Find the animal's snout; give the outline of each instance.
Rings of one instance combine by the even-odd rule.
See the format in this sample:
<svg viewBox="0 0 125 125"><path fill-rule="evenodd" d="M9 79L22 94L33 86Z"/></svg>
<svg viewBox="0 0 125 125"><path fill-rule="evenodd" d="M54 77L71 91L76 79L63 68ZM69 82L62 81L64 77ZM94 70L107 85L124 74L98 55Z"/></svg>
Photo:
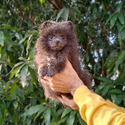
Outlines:
<svg viewBox="0 0 125 125"><path fill-rule="evenodd" d="M56 44L57 46L60 42L60 40L56 40Z"/></svg>

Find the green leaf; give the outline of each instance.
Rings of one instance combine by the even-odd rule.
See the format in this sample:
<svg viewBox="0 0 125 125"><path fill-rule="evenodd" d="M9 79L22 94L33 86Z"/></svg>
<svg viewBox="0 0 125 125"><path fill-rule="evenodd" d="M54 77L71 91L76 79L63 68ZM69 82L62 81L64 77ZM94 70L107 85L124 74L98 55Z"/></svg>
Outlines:
<svg viewBox="0 0 125 125"><path fill-rule="evenodd" d="M86 122L82 119L80 114L79 113L78 111L77 116L79 120L80 125L87 125Z"/></svg>
<svg viewBox="0 0 125 125"><path fill-rule="evenodd" d="M111 14L106 22L106 26L107 24L111 19L112 17L116 15L116 13L112 13L114 14Z"/></svg>
<svg viewBox="0 0 125 125"><path fill-rule="evenodd" d="M14 27L8 25L8 26L1 27L4 29L8 29L18 31L21 29Z"/></svg>
<svg viewBox="0 0 125 125"><path fill-rule="evenodd" d="M36 30L31 30L29 33L33 35L38 35L38 31Z"/></svg>
<svg viewBox="0 0 125 125"><path fill-rule="evenodd" d="M125 50L123 50L118 53L118 58L116 62L115 61L115 66L114 71L115 73L118 68L120 64L122 64L125 58Z"/></svg>
<svg viewBox="0 0 125 125"><path fill-rule="evenodd" d="M8 81L5 88L4 87L5 92L9 89L10 85L10 81Z"/></svg>
<svg viewBox="0 0 125 125"><path fill-rule="evenodd" d="M26 54L27 55L28 55L28 51L31 45L31 41L32 43L31 39L33 35L30 35L27 41Z"/></svg>
<svg viewBox="0 0 125 125"><path fill-rule="evenodd" d="M121 24L118 20L116 24L118 31L119 32L120 32L121 26Z"/></svg>
<svg viewBox="0 0 125 125"><path fill-rule="evenodd" d="M12 97L14 95L16 87L17 89L18 87L17 85L16 82L11 85L11 90L10 90Z"/></svg>
<svg viewBox="0 0 125 125"><path fill-rule="evenodd" d="M15 76L18 77L19 77L20 71L25 65L25 63L22 63L22 65L20 65L18 70L16 72ZM20 62L20 64L21 64L21 63Z"/></svg>
<svg viewBox="0 0 125 125"><path fill-rule="evenodd" d="M20 34L16 32L16 34L15 35L18 40L20 40Z"/></svg>
<svg viewBox="0 0 125 125"><path fill-rule="evenodd" d="M74 124L76 111L72 111L70 114L69 118L67 120L67 125L73 125Z"/></svg>
<svg viewBox="0 0 125 125"><path fill-rule="evenodd" d="M27 62L27 59L23 57L19 57L19 60L21 60L25 62Z"/></svg>
<svg viewBox="0 0 125 125"><path fill-rule="evenodd" d="M44 113L45 107L44 107L39 111L38 112L36 116L35 115L34 121L36 121L36 119L40 116L43 111Z"/></svg>
<svg viewBox="0 0 125 125"><path fill-rule="evenodd" d="M96 77L97 79L102 81L105 82L111 82L111 80L105 77Z"/></svg>
<svg viewBox="0 0 125 125"><path fill-rule="evenodd" d="M41 4L45 3L45 0L39 0Z"/></svg>
<svg viewBox="0 0 125 125"><path fill-rule="evenodd" d="M19 66L20 65L21 65L25 62L19 62L14 65L13 69Z"/></svg>
<svg viewBox="0 0 125 125"><path fill-rule="evenodd" d="M124 93L120 90L115 88L115 89L110 90L109 93L114 94L120 94Z"/></svg>
<svg viewBox="0 0 125 125"><path fill-rule="evenodd" d="M117 95L117 97L115 103L115 104L119 105L122 101L124 99L123 94L121 95Z"/></svg>
<svg viewBox="0 0 125 125"><path fill-rule="evenodd" d="M44 116L45 124L48 125L50 124L50 120L51 110L49 108L45 108L47 109L44 111Z"/></svg>
<svg viewBox="0 0 125 125"><path fill-rule="evenodd" d="M69 13L69 9L65 8L64 10L63 17L66 22L68 19Z"/></svg>
<svg viewBox="0 0 125 125"><path fill-rule="evenodd" d="M75 6L71 8L76 12L78 16L81 16L81 12L77 6ZM74 0L74 1L75 1L76 0Z"/></svg>
<svg viewBox="0 0 125 125"><path fill-rule="evenodd" d="M20 44L26 41L26 40L29 36L29 33L26 33L24 38L19 41L19 45Z"/></svg>
<svg viewBox="0 0 125 125"><path fill-rule="evenodd" d="M63 111L61 118L63 118L64 117L72 111L72 109L68 107L69 108L64 109L64 113Z"/></svg>
<svg viewBox="0 0 125 125"><path fill-rule="evenodd" d="M123 100L125 106L125 94L123 94Z"/></svg>
<svg viewBox="0 0 125 125"><path fill-rule="evenodd" d="M111 94L111 98L113 102L114 103L118 105L119 105L124 98L124 96L122 95Z"/></svg>
<svg viewBox="0 0 125 125"><path fill-rule="evenodd" d="M114 13L110 21L110 28L112 28L114 26L118 16L118 13Z"/></svg>
<svg viewBox="0 0 125 125"><path fill-rule="evenodd" d="M16 67L13 71L12 69L9 79L11 80L16 73L19 69L21 67Z"/></svg>
<svg viewBox="0 0 125 125"><path fill-rule="evenodd" d="M125 40L125 27L120 33L121 38L124 40Z"/></svg>
<svg viewBox="0 0 125 125"><path fill-rule="evenodd" d="M14 106L13 102L11 102L8 108L8 111L11 117L16 124L17 124L18 120L18 115Z"/></svg>
<svg viewBox="0 0 125 125"><path fill-rule="evenodd" d="M57 122L58 116L55 108L51 108L51 114L56 120Z"/></svg>
<svg viewBox="0 0 125 125"><path fill-rule="evenodd" d="M26 84L26 79L28 70L28 66L27 65L23 67L21 71L21 76L22 86L25 87L27 83Z"/></svg>
<svg viewBox="0 0 125 125"><path fill-rule="evenodd" d="M4 34L1 30L0 32L0 45L3 45L4 44L5 36L4 38Z"/></svg>
<svg viewBox="0 0 125 125"><path fill-rule="evenodd" d="M75 116L70 116L67 120L67 125L73 125L75 118Z"/></svg>
<svg viewBox="0 0 125 125"><path fill-rule="evenodd" d="M117 98L116 94L111 94L111 98L113 103L115 103L116 98Z"/></svg>
<svg viewBox="0 0 125 125"><path fill-rule="evenodd" d="M118 17L121 24L124 24L125 20L124 15L123 13L119 13Z"/></svg>
<svg viewBox="0 0 125 125"><path fill-rule="evenodd" d="M34 69L33 69L29 67L28 67L32 81L33 81L34 85L36 85L37 81L37 75Z"/></svg>
<svg viewBox="0 0 125 125"><path fill-rule="evenodd" d="M111 86L110 83L109 85L104 87L102 91L102 96L105 96L108 92Z"/></svg>
<svg viewBox="0 0 125 125"><path fill-rule="evenodd" d="M67 117L63 117L65 118L62 118L59 120L57 125L61 125L61 123L64 123L66 121ZM55 125L54 123L53 125Z"/></svg>
<svg viewBox="0 0 125 125"><path fill-rule="evenodd" d="M57 22L62 15L65 9L66 8L62 8L59 12L56 18L56 20Z"/></svg>
<svg viewBox="0 0 125 125"><path fill-rule="evenodd" d="M124 66L121 71L117 79L117 80L124 81L125 77L125 66Z"/></svg>
<svg viewBox="0 0 125 125"><path fill-rule="evenodd" d="M45 107L41 104L39 105L37 105L33 106L26 110L22 116L24 117L32 115L38 112L46 110L45 109Z"/></svg>
<svg viewBox="0 0 125 125"><path fill-rule="evenodd" d="M6 111L7 111L5 102L2 100L0 100L0 112L2 116L3 122L5 119L6 115Z"/></svg>
<svg viewBox="0 0 125 125"><path fill-rule="evenodd" d="M124 31L125 30L125 26L124 25L120 28L120 32Z"/></svg>
<svg viewBox="0 0 125 125"><path fill-rule="evenodd" d="M120 12L122 7L122 4L124 3L120 3L117 7L117 12Z"/></svg>

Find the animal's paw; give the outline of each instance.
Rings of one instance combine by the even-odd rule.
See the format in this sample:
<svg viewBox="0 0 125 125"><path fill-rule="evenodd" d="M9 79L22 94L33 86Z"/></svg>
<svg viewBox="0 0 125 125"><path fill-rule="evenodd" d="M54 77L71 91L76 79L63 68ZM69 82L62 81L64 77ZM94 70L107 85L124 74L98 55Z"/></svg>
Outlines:
<svg viewBox="0 0 125 125"><path fill-rule="evenodd" d="M49 77L51 77L58 72L55 67L49 67L49 68L47 73Z"/></svg>
<svg viewBox="0 0 125 125"><path fill-rule="evenodd" d="M47 74L48 70L48 67L46 66L42 66L44 67L40 67L38 71L38 74L43 77Z"/></svg>

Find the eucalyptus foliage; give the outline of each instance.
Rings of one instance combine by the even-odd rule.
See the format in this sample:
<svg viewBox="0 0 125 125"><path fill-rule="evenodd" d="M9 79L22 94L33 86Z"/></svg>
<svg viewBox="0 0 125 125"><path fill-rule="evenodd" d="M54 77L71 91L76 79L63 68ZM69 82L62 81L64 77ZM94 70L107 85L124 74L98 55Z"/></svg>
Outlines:
<svg viewBox="0 0 125 125"><path fill-rule="evenodd" d="M81 56L85 66L90 72L94 83L93 90L104 98L110 100L116 104L125 107L125 62L125 1L119 0L93 0L89 1L85 0L38 0L1 0L0 3L0 125L59 125L85 125L86 123L82 120L78 111L73 110L70 108L63 107L58 101L50 101L45 99L42 88L37 80L37 76L36 71L33 60L34 58L34 48L35 42L38 37L38 33L37 31L38 27L43 21L48 20L60 21L65 20L72 20L76 26L77 34Z"/></svg>

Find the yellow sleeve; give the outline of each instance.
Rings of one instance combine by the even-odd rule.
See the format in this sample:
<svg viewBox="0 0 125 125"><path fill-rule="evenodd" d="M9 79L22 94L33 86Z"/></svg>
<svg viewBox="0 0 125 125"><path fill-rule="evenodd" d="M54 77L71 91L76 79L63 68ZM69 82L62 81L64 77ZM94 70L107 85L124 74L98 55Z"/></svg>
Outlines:
<svg viewBox="0 0 125 125"><path fill-rule="evenodd" d="M76 91L74 95L74 100L79 107L79 110L82 118L86 121L87 125L125 125L125 109L117 106L108 100L109 101L106 101L100 96L91 92L86 86L80 86Z"/></svg>

